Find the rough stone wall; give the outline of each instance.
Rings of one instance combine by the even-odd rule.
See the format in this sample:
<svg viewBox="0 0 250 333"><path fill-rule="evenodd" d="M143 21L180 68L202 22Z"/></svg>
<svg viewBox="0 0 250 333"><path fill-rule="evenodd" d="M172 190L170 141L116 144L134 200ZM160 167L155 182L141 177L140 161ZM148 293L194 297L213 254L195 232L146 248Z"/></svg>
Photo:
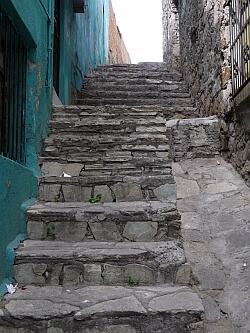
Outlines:
<svg viewBox="0 0 250 333"><path fill-rule="evenodd" d="M229 19L229 10L227 6L224 6L225 0L206 0L202 1L192 0L179 0L178 6L180 25L181 70L193 96L200 110L201 116L219 114L224 114L228 108L228 100L231 92L230 75L231 71L230 62L230 42Z"/></svg>
<svg viewBox="0 0 250 333"><path fill-rule="evenodd" d="M163 60L167 65L168 68L178 70L180 69L180 57L179 34L179 17L178 10L176 4L173 0L162 0L163 18Z"/></svg>
<svg viewBox="0 0 250 333"><path fill-rule="evenodd" d="M117 25L115 16L112 5L112 3L110 0L110 11L109 32L109 63L112 64L126 64L131 63L131 60L129 54L127 50L121 34Z"/></svg>
<svg viewBox="0 0 250 333"><path fill-rule="evenodd" d="M173 23L173 17L178 18L175 14L175 4L178 10L179 16L180 68L192 96L196 103L201 117L213 115L217 115L220 119L221 129L222 151L250 186L250 124L249 116L250 111L249 102L246 102L246 96L250 96L250 90L244 95L245 102L235 103L231 108L231 93L232 89L231 82L230 41L229 8L226 4L227 0L205 0L201 1L193 0L163 0L164 45L164 62L171 63L173 55L173 40L170 36L176 33L175 27Z"/></svg>
<svg viewBox="0 0 250 333"><path fill-rule="evenodd" d="M248 98L238 105L235 101L231 111L227 117L227 123L223 122L224 127L222 129L225 133L227 140L225 140L229 150L228 157L230 161L236 169L242 176L245 180L248 186L250 186L250 84L247 89L248 91Z"/></svg>

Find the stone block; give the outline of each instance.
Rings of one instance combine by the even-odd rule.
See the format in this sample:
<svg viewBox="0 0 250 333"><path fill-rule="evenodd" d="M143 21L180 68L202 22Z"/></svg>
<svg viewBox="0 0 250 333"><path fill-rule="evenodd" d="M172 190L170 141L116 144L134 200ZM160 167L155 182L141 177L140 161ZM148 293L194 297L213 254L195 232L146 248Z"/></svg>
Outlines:
<svg viewBox="0 0 250 333"><path fill-rule="evenodd" d="M81 270L81 267L72 265L70 266L64 266L63 269L63 284L66 285L77 285L83 282L83 267Z"/></svg>
<svg viewBox="0 0 250 333"><path fill-rule="evenodd" d="M51 327L47 329L47 333L64 333L64 331L62 329L53 327Z"/></svg>
<svg viewBox="0 0 250 333"><path fill-rule="evenodd" d="M156 281L155 273L154 270L144 265L134 264L130 264L123 266L105 264L103 274L104 284L126 284L130 285L145 284L154 284Z"/></svg>
<svg viewBox="0 0 250 333"><path fill-rule="evenodd" d="M131 240L142 241L152 241L157 233L158 229L158 223L156 222L128 222L125 226L123 233L123 237L124 237L131 241Z"/></svg>
<svg viewBox="0 0 250 333"><path fill-rule="evenodd" d="M78 185L69 185L64 184L62 187L61 192L63 193L63 197L66 202L70 202L83 201L84 197L83 199L82 191L81 187Z"/></svg>
<svg viewBox="0 0 250 333"><path fill-rule="evenodd" d="M61 274L63 268L63 264L61 263L57 263L59 264L54 264L53 266L47 267L46 276L46 277L48 284L54 285L58 285L60 284L60 280Z"/></svg>
<svg viewBox="0 0 250 333"><path fill-rule="evenodd" d="M154 189L153 191L158 200L166 200L175 201L177 197L177 189L176 184L164 184Z"/></svg>
<svg viewBox="0 0 250 333"><path fill-rule="evenodd" d="M128 183L116 183L112 188L113 191L115 195L116 201L138 201L143 200L143 196L141 188L139 185Z"/></svg>
<svg viewBox="0 0 250 333"><path fill-rule="evenodd" d="M103 221L105 222L89 222L88 224L93 235L96 241L118 241L122 238L118 230L115 222L109 222Z"/></svg>
<svg viewBox="0 0 250 333"><path fill-rule="evenodd" d="M78 242L83 241L87 231L87 223L85 222L55 222L54 224L53 222L54 230L54 236L56 240L74 242ZM51 224L47 225L50 226Z"/></svg>
<svg viewBox="0 0 250 333"><path fill-rule="evenodd" d="M97 195L101 194L101 198L100 202L113 202L114 200L111 190L107 185L102 185L98 186L95 186L94 191L94 199Z"/></svg>
<svg viewBox="0 0 250 333"><path fill-rule="evenodd" d="M92 329L88 329L81 332L79 333L136 333L136 331L132 326L128 325L113 325L105 328L101 328L97 329L96 328Z"/></svg>
<svg viewBox="0 0 250 333"><path fill-rule="evenodd" d="M85 264L84 267L84 283L91 284L96 284L98 285L103 283L102 274L102 270L101 265L95 264Z"/></svg>
<svg viewBox="0 0 250 333"><path fill-rule="evenodd" d="M39 264L27 263L29 264L24 264L16 265L12 266L14 267L15 278L19 285L36 284L45 284L45 278L44 273L46 272L47 266L46 264Z"/></svg>
<svg viewBox="0 0 250 333"><path fill-rule="evenodd" d="M191 283L192 273L192 269L190 264L186 263L180 266L179 266L176 277L176 283L179 284L189 285Z"/></svg>
<svg viewBox="0 0 250 333"><path fill-rule="evenodd" d="M61 185L59 184L51 184L41 183L39 186L39 200L55 202L55 201L59 194Z"/></svg>
<svg viewBox="0 0 250 333"><path fill-rule="evenodd" d="M28 221L27 224L27 232L29 239L33 239L33 240L37 239L41 239L43 237L44 227L43 223L42 222L40 223L32 221Z"/></svg>
<svg viewBox="0 0 250 333"><path fill-rule="evenodd" d="M64 171L67 175L73 176L79 176L80 172L84 166L83 164L75 163L67 163L63 164L55 162L43 162L42 168L41 170L45 175L54 176L60 177Z"/></svg>

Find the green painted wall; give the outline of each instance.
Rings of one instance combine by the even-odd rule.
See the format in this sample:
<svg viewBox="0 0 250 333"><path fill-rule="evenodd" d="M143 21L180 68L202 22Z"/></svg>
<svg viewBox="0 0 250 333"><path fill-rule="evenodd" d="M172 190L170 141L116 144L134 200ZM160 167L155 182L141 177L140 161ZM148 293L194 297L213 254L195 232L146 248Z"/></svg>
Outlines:
<svg viewBox="0 0 250 333"><path fill-rule="evenodd" d="M0 286L0 294L3 294L5 290L5 286L4 284L6 281L11 282L12 275L12 270L11 266L14 260L13 253L13 247L17 246L19 241L25 239L26 227L24 212L30 202L26 201L35 197L37 193L37 180L34 175L33 171L12 161L0 156L0 189L1 187L0 196L0 244L0 281L4 280Z"/></svg>
<svg viewBox="0 0 250 333"><path fill-rule="evenodd" d="M97 67L99 64L108 62L108 42L109 20L109 0L85 0L85 13L74 14L72 8L72 0L66 0L61 3L61 23L60 27L61 31L61 42L60 47L61 51L60 66L60 75L59 96L63 104L71 104L71 84L78 90L80 90L82 86L84 77L87 73Z"/></svg>
<svg viewBox="0 0 250 333"><path fill-rule="evenodd" d="M27 75L27 98L26 121L26 164L23 166L1 156L0 157L0 172L1 176L0 183L0 226L1 230L0 235L0 295L6 291L5 286L6 281L11 282L12 273L12 266L14 259L13 252L13 248L17 246L19 241L25 238L25 217L24 212L30 203L35 200L38 190L38 182L37 177L40 173L38 162L38 158L41 148L41 139L47 135L47 122L50 118L51 111L52 89L45 87L48 61L48 46L50 41L49 36L51 32L51 26L47 15L42 5L43 4L49 13L48 0L43 0L41 5L40 0L7 0L0 0L0 3L26 43L29 50L28 54Z"/></svg>
<svg viewBox="0 0 250 333"><path fill-rule="evenodd" d="M26 233L25 212L27 208L35 199L38 192L38 177L40 173L38 160L41 150L41 142L48 134L47 124L51 116L53 84L52 79L52 66L53 18L54 0L0 0L0 3L28 46L27 85L26 136L26 163L22 166L0 155L0 217L0 295L6 292L5 283L10 282L13 274L12 267L14 260L14 250L20 241L24 239ZM82 87L84 75L101 63L107 62L108 56L109 1L110 0L86 0L86 10L84 14L73 14L72 0L60 1L61 7L60 22L61 26L60 89L59 96L65 105L71 103L71 89L73 84L78 90Z"/></svg>

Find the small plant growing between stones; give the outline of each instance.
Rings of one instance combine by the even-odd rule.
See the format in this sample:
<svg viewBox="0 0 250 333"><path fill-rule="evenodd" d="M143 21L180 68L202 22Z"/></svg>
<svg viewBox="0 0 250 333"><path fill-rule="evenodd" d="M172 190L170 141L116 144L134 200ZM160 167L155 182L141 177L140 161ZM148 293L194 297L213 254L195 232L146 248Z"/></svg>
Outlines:
<svg viewBox="0 0 250 333"><path fill-rule="evenodd" d="M43 287L46 286L42 283L40 283L35 286L39 287Z"/></svg>
<svg viewBox="0 0 250 333"><path fill-rule="evenodd" d="M137 285L139 285L140 280L135 280L131 277L129 277L129 281L127 282L129 282L129 286L133 287Z"/></svg>
<svg viewBox="0 0 250 333"><path fill-rule="evenodd" d="M56 236L55 229L55 225L54 223L49 225L48 223L44 222L43 223L43 230L41 238L44 240L45 239L48 237L52 237L53 240L55 240Z"/></svg>
<svg viewBox="0 0 250 333"><path fill-rule="evenodd" d="M136 242L136 239L134 238L129 241L131 242Z"/></svg>
<svg viewBox="0 0 250 333"><path fill-rule="evenodd" d="M100 202L100 201L102 197L102 195L101 194L97 194L96 197L94 197L89 200L91 204L92 203Z"/></svg>
<svg viewBox="0 0 250 333"><path fill-rule="evenodd" d="M54 199L55 202L59 202L59 198L60 200L59 196L55 196Z"/></svg>
<svg viewBox="0 0 250 333"><path fill-rule="evenodd" d="M126 240L122 239L121 239L117 242L122 243Z"/></svg>

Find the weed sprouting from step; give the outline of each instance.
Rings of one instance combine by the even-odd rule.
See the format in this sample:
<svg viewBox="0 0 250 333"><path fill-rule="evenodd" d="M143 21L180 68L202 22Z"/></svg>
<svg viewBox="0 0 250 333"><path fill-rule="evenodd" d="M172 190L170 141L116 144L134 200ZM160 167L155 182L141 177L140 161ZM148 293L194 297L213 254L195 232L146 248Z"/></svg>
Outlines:
<svg viewBox="0 0 250 333"><path fill-rule="evenodd" d="M100 202L100 201L102 197L102 195L101 194L97 194L96 197L94 197L89 200L91 204L92 203L95 203Z"/></svg>
<svg viewBox="0 0 250 333"><path fill-rule="evenodd" d="M59 198L60 200L59 196L55 196L54 199L55 202L59 202Z"/></svg>
<svg viewBox="0 0 250 333"><path fill-rule="evenodd" d="M35 285L38 287L42 287L41 288L45 286L45 284L41 283Z"/></svg>
<svg viewBox="0 0 250 333"><path fill-rule="evenodd" d="M141 280L135 280L131 277L129 277L129 282L128 280L129 286L133 287L137 285L139 285L140 281Z"/></svg>
<svg viewBox="0 0 250 333"><path fill-rule="evenodd" d="M55 224L53 223L54 224L50 224L47 222L43 222L43 230L42 234L41 239L44 240L48 237L52 237L53 240L57 239L56 238L55 228Z"/></svg>
<svg viewBox="0 0 250 333"><path fill-rule="evenodd" d="M126 240L122 239L121 239L117 242L122 243Z"/></svg>
<svg viewBox="0 0 250 333"><path fill-rule="evenodd" d="M134 238L129 241L131 242L136 242L136 239Z"/></svg>

